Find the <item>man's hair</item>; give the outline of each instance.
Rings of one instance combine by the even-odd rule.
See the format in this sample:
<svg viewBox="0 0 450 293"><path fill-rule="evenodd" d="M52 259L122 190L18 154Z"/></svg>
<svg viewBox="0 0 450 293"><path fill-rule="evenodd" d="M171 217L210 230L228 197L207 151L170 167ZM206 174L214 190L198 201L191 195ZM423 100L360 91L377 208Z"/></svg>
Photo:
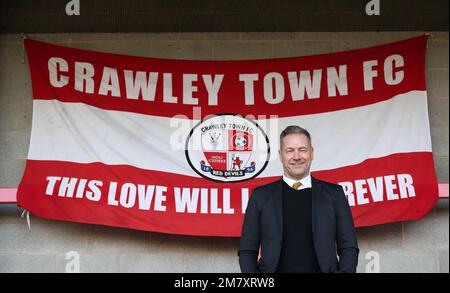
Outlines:
<svg viewBox="0 0 450 293"><path fill-rule="evenodd" d="M281 132L280 137L280 148L281 150L283 139L284 137L291 134L300 134L305 135L308 139L310 146L312 146L311 136L309 132L305 129L301 127L294 125L290 125L292 126L288 126Z"/></svg>

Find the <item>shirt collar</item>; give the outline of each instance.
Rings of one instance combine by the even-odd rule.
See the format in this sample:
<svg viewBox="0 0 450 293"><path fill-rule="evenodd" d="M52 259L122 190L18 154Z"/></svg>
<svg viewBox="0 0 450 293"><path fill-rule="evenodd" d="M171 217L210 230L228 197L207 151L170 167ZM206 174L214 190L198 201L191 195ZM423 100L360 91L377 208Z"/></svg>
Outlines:
<svg viewBox="0 0 450 293"><path fill-rule="evenodd" d="M312 186L311 180L311 176L309 173L306 177L300 180L301 184L300 189L311 188ZM298 182L298 180L296 180L289 178L284 175L283 174L283 179L292 189L293 184L296 182Z"/></svg>

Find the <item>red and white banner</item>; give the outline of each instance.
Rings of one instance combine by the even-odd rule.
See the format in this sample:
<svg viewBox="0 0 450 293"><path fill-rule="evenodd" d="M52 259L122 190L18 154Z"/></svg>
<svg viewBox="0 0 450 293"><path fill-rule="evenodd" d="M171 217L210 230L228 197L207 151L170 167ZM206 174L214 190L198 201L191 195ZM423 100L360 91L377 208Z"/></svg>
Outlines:
<svg viewBox="0 0 450 293"><path fill-rule="evenodd" d="M32 81L33 97L33 119L29 152L25 172L18 189L18 204L36 215L52 219L106 225L177 234L227 236L239 236L246 206L253 187L280 179L282 167L278 157L279 134L287 125L299 125L310 131L314 148L313 177L340 184L346 193L357 227L421 218L433 207L438 197L438 188L433 161L428 116L425 77L425 60L426 36L419 37L364 49L305 57L238 61L206 61L170 60L119 55L63 47L32 40L25 40Z"/></svg>

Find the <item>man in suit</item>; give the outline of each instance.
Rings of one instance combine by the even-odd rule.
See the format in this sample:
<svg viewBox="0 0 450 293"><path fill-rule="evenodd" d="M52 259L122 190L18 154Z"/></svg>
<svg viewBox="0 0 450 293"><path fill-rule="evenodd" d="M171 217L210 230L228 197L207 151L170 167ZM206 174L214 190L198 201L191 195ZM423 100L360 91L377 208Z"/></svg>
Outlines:
<svg viewBox="0 0 450 293"><path fill-rule="evenodd" d="M283 166L283 178L274 182L254 189L247 207L240 240L239 261L242 272L343 272L356 273L359 251L351 211L341 186L316 179L310 175L310 168L313 158L313 148L311 142L311 137L307 130L297 126L289 126L280 134L280 143L279 156ZM259 252L261 257L257 260Z"/></svg>

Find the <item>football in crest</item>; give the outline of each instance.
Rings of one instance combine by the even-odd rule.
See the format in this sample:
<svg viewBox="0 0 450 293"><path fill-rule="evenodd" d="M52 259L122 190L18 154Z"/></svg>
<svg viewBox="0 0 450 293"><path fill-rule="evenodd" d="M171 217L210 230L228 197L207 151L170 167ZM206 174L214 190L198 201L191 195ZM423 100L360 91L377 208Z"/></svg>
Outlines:
<svg viewBox="0 0 450 293"><path fill-rule="evenodd" d="M243 148L247 145L247 138L246 140L245 136L241 135L237 135L234 140L234 143L236 147Z"/></svg>

